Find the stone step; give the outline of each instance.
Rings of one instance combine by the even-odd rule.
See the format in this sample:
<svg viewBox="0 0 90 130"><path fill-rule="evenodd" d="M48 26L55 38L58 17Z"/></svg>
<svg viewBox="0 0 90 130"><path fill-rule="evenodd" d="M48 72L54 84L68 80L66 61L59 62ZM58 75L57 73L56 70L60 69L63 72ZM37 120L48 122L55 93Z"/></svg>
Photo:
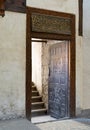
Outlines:
<svg viewBox="0 0 90 130"><path fill-rule="evenodd" d="M47 109L46 109L43 101L42 100L42 96L40 96L38 90L37 92L37 88L33 82L32 85L32 96L31 101L32 99L31 107L32 105L31 116L33 117L37 116L46 115L47 113Z"/></svg>
<svg viewBox="0 0 90 130"><path fill-rule="evenodd" d="M32 96L39 96L39 92L37 91L32 91Z"/></svg>
<svg viewBox="0 0 90 130"><path fill-rule="evenodd" d="M31 104L32 106L32 110L39 109L41 109L45 107L44 104L44 102L35 102Z"/></svg>
<svg viewBox="0 0 90 130"><path fill-rule="evenodd" d="M35 85L34 81L33 83L32 81L32 86Z"/></svg>
<svg viewBox="0 0 90 130"><path fill-rule="evenodd" d="M45 115L47 114L47 109L45 108L41 109L33 110L31 112L32 117Z"/></svg>
<svg viewBox="0 0 90 130"><path fill-rule="evenodd" d="M32 98L32 103L35 102L41 102L42 100L42 96L32 96L31 100Z"/></svg>
<svg viewBox="0 0 90 130"><path fill-rule="evenodd" d="M32 86L32 91L37 91L37 89L35 85Z"/></svg>

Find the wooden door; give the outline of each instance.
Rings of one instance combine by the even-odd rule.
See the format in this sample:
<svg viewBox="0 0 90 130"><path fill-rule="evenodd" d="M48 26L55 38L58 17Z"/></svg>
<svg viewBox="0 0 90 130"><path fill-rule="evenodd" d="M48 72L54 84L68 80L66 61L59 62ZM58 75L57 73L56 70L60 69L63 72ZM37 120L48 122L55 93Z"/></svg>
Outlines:
<svg viewBox="0 0 90 130"><path fill-rule="evenodd" d="M58 43L54 45L51 46L50 51L50 56L49 73L49 111L51 116L57 118L63 118L68 116L69 109L68 104L69 106L69 91L68 78L69 80L68 69L68 42L64 41L65 42Z"/></svg>

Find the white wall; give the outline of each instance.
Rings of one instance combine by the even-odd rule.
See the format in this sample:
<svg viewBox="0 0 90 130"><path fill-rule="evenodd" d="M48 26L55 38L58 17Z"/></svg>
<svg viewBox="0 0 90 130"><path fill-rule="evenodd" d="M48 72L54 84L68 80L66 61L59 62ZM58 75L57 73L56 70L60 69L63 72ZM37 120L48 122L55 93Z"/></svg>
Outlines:
<svg viewBox="0 0 90 130"><path fill-rule="evenodd" d="M85 0L83 1L84 3L84 8L83 21L84 19L83 23L84 21L83 30L84 31L83 38L83 109L89 109L90 111L90 100L89 102L90 96L90 9L89 11L90 7L90 2L89 0Z"/></svg>
<svg viewBox="0 0 90 130"><path fill-rule="evenodd" d="M32 42L32 80L35 84L36 85L38 90L41 96L42 92L42 70L41 66L42 62L41 64L42 59L41 61L42 51L42 43L38 42Z"/></svg>
<svg viewBox="0 0 90 130"><path fill-rule="evenodd" d="M16 117L25 115L25 56L26 32L26 16L25 14L10 12L6 12L5 16L4 18L0 17L0 120L1 118L5 119L4 118ZM82 91L82 48L81 39L82 38L78 37L78 0L32 0L27 0L27 5L31 7L43 8L46 9L58 11L63 12L74 13L76 16L76 30L77 28L76 35L76 60L76 98L77 114L80 113L80 109L82 108L82 95L81 97ZM88 85L89 87L89 82Z"/></svg>
<svg viewBox="0 0 90 130"><path fill-rule="evenodd" d="M25 116L25 53L26 35L26 15L24 14L8 12L5 12L5 16L4 18L0 17L0 119L20 117L21 116Z"/></svg>
<svg viewBox="0 0 90 130"><path fill-rule="evenodd" d="M52 1L48 0L27 0L27 5L31 7L33 7L45 9L56 11L63 12L72 13L76 15L76 109L77 107L76 111L77 115L81 113L82 105L82 46L81 41L82 43L82 38L78 36L78 13L79 15L78 10L78 0L50 0Z"/></svg>

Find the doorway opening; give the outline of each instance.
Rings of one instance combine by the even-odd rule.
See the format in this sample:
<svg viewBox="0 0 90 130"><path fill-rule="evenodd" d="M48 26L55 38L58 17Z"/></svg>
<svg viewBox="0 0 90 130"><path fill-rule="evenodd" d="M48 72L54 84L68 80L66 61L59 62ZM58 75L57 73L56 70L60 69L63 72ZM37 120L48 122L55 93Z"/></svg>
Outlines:
<svg viewBox="0 0 90 130"><path fill-rule="evenodd" d="M64 13L47 10L32 8L27 7L27 35L26 41L27 39L26 46L26 115L27 119L31 120L32 114L31 109L32 111L32 84L34 85L35 85L34 81L32 82L32 54L32 42L37 42L38 45L41 41L42 43L41 45L46 47L49 45L48 42L53 42L54 40L54 44L51 45L47 54L45 51L45 57L48 53L49 55L49 60L48 67L47 67L41 67L41 70L44 70L43 68L47 69L43 72L48 78L47 77L48 85L48 93L45 86L37 89L39 94L42 94L43 99L42 97L42 102L44 102L45 109L47 109L47 113L48 113L53 117L59 119L59 118L68 117L75 117L75 78L76 68L75 70L76 61L76 57L75 32L75 15L71 14ZM48 99L44 97L44 93L43 95L42 93L44 89L45 89L48 94ZM44 61L45 62L44 58L41 58L43 62L37 61L42 65ZM62 92L59 88L59 86L62 86ZM39 71L37 75L40 76L41 72ZM34 58L34 62L38 59L41 57L35 59ZM42 52L44 52L46 48L44 48ZM44 75L41 75L41 80L43 76L44 78ZM67 84L68 88L64 85ZM61 67L61 63L62 65L64 67ZM65 42L65 44L61 43ZM36 94L38 92L33 93ZM35 99L36 101L35 97L33 100ZM45 102L48 101L48 103ZM61 53L60 55L58 54ZM63 55L66 54L68 55ZM68 60L68 65L67 63Z"/></svg>
<svg viewBox="0 0 90 130"><path fill-rule="evenodd" d="M33 123L37 123L49 121L54 121L57 119L62 118L64 119L69 118L69 104L70 92L69 94L70 89L69 84L70 86L69 79L70 72L69 69L70 62L69 51L69 41L62 40L64 41L58 40L51 40L43 39L45 40L33 38L31 40L32 48L31 46L32 54L32 86L31 105L31 120Z"/></svg>

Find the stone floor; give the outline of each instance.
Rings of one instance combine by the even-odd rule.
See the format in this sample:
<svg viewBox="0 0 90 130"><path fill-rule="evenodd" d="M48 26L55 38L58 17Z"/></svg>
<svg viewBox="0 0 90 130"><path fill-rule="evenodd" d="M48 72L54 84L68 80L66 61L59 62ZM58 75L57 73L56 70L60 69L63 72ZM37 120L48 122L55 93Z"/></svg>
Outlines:
<svg viewBox="0 0 90 130"><path fill-rule="evenodd" d="M61 120L63 121L57 120L59 121L44 123L35 125L37 126L42 130L90 130L90 119L75 119L71 120L72 119L68 120Z"/></svg>
<svg viewBox="0 0 90 130"><path fill-rule="evenodd" d="M61 120L50 122L38 124L33 124L29 121L25 119L17 119L19 120L5 121L0 121L0 130L90 130L90 119L76 119L70 120L72 119L68 120L63 120L59 121Z"/></svg>
<svg viewBox="0 0 90 130"><path fill-rule="evenodd" d="M10 121L12 120L6 121L0 121L0 130L41 130L29 121L25 119L16 119L18 120L14 120Z"/></svg>

